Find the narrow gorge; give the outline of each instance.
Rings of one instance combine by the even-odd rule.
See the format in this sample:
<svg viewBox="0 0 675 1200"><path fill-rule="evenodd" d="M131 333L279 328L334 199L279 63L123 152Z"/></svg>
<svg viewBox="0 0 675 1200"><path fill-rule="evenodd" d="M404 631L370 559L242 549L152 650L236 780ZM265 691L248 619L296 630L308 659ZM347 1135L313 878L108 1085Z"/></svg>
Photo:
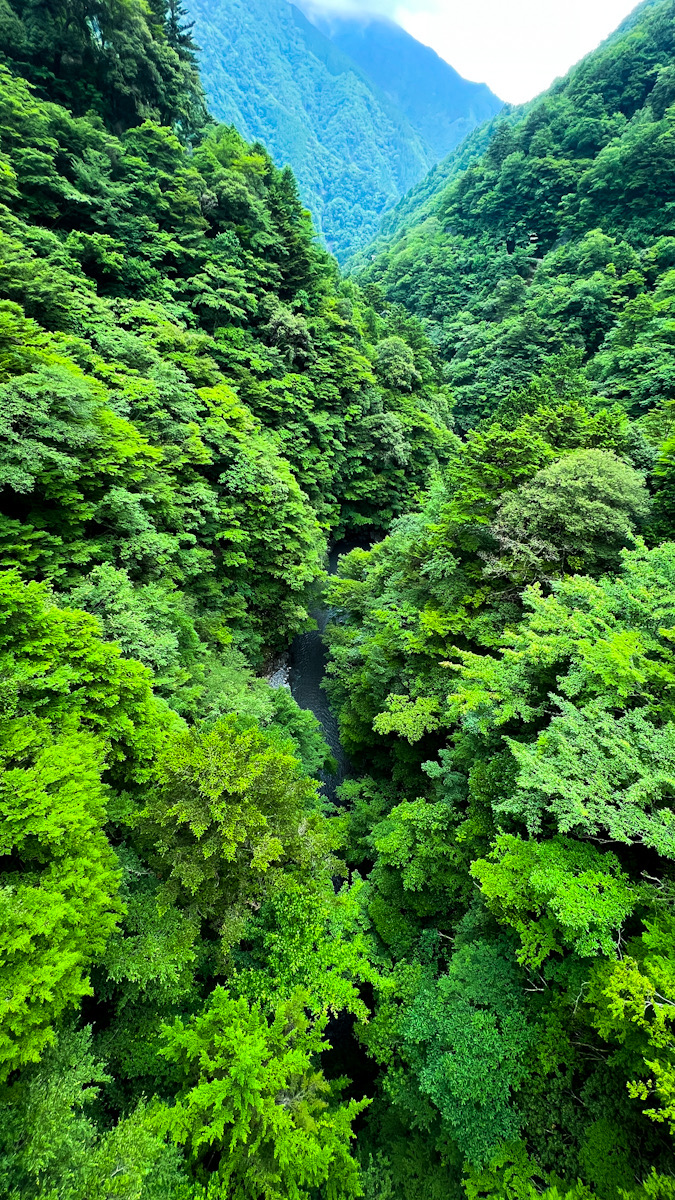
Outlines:
<svg viewBox="0 0 675 1200"><path fill-rule="evenodd" d="M302 18L286 0L198 5L204 30L216 7L228 15L200 52L188 12L172 0L0 0L0 1200L675 1200L675 140L675 0L648 0L543 95L522 104L461 115L469 135L431 169L365 196L364 172L393 178L395 152L422 144L411 123L439 111L453 129L447 89L435 108L405 86L405 65L432 61L418 42L383 20ZM288 153L313 145L316 89L335 106L349 150L313 155L343 267L330 254L305 205L318 194L243 126L246 114L304 129ZM239 67L226 80L234 125L213 120L200 74L224 43ZM356 65L367 44L398 65L386 93ZM457 74L437 59L446 90Z"/></svg>

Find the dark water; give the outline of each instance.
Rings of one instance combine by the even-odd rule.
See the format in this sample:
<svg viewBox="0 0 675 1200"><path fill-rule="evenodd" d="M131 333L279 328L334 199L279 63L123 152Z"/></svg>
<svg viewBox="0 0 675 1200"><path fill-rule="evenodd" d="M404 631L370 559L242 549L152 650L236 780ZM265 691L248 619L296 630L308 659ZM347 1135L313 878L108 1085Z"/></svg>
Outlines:
<svg viewBox="0 0 675 1200"><path fill-rule="evenodd" d="M321 723L325 738L338 765L338 771L333 775L326 775L322 779L325 792L332 801L336 796L336 791L349 772L349 764L340 741L337 720L329 705L327 695L322 685L326 671L327 653L323 643L323 633L334 612L328 606L321 606L312 611L311 615L317 623L317 629L296 637L291 647L291 666L290 683L292 695L301 708L311 710ZM364 537L357 540L345 540L336 544L330 552L328 566L329 574L336 575L338 558L356 548L370 549L374 539Z"/></svg>
<svg viewBox="0 0 675 1200"><path fill-rule="evenodd" d="M340 742L337 721L329 705L327 695L322 686L327 662L327 654L321 638L334 610L322 605L311 612L317 623L317 629L296 637L291 648L291 667L290 682L292 694L300 706L313 712L322 725L324 736L338 764L337 774L322 778L324 792L330 800L336 800L336 790L349 773L350 766ZM344 1093L344 1099L360 1099L374 1094L378 1068L373 1059L369 1059L355 1036L353 1015L343 1013L330 1019L325 1033L331 1048L321 1055L322 1068L329 1079L348 1078L349 1083ZM362 538L358 540L346 540L336 544L329 556L328 570L331 575L336 574L339 557L356 548L369 549L376 538ZM373 1000L368 984L363 990L363 997L372 1009ZM356 1120L354 1127L357 1131L365 1118L362 1114ZM340 878L334 882L339 887L342 882Z"/></svg>

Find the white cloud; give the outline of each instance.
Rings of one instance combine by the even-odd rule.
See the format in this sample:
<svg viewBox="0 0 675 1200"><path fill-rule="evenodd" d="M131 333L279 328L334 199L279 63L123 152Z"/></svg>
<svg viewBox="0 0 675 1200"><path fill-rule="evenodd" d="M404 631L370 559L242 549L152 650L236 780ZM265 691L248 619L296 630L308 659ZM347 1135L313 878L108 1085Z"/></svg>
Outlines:
<svg viewBox="0 0 675 1200"><path fill-rule="evenodd" d="M515 103L529 99L542 91L605 38L635 6L633 0L364 0L300 0L304 7L314 6L318 11L357 14L375 12L392 16L417 39L431 46L467 78L486 82L501 98Z"/></svg>
<svg viewBox="0 0 675 1200"><path fill-rule="evenodd" d="M362 0L292 0L290 1L309 15L313 12L320 14L336 14L354 16L370 15L393 16L396 5L396 0L369 0L365 5Z"/></svg>

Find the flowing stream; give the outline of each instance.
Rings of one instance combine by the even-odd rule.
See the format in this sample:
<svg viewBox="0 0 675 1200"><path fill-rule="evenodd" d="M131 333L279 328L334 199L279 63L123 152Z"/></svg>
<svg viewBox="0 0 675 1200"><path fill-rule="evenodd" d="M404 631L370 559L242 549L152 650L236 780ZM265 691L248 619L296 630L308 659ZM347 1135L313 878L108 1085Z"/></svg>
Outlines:
<svg viewBox="0 0 675 1200"><path fill-rule="evenodd" d="M325 674L328 656L323 643L323 634L335 610L324 604L310 612L317 624L317 629L297 636L291 646L290 659L290 685L292 694L300 707L311 710L321 724L324 736L338 765L337 774L321 776L325 795L335 802L337 789L349 773L350 765L340 742L338 724L322 685ZM345 1094L346 1098L360 1099L373 1095L377 1070L373 1059L368 1059L354 1034L354 1016L344 1012L331 1018L326 1032L330 1047L321 1057L323 1069L330 1079L346 1076L352 1081ZM357 548L369 549L375 540L363 536L359 539L343 540L335 545L329 555L328 572L335 576L339 557ZM372 998L366 985L361 990L368 1003L372 1003ZM363 1119L358 1117L355 1126L357 1130Z"/></svg>
<svg viewBox="0 0 675 1200"><path fill-rule="evenodd" d="M310 613L317 624L316 629L297 636L292 643L290 657L291 664L290 683L292 695L301 708L311 710L320 722L326 742L338 764L338 771L333 775L323 775L322 780L325 793L331 800L335 800L337 789L344 780L349 771L349 764L340 740L337 720L329 705L327 694L322 686L326 670L327 652L323 642L323 635L334 610L323 604ZM336 575L338 558L356 548L369 549L373 541L363 537L359 539L346 539L336 544L329 553L328 571L330 575Z"/></svg>

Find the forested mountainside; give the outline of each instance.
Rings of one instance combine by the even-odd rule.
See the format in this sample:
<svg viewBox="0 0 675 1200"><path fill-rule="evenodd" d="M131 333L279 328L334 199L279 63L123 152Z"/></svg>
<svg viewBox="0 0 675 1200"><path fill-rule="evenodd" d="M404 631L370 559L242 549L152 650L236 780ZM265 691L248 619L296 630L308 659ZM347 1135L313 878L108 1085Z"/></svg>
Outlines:
<svg viewBox="0 0 675 1200"><path fill-rule="evenodd" d="M208 119L188 18L171 0L0 1L0 1197L22 1200L675 1200L675 435L673 431L675 0L659 0L521 117L513 112L447 192L437 215L371 265L372 277L346 280L317 241L290 170L279 170L263 147ZM334 807L317 781L334 767L318 721L265 679L322 594L331 607L329 688L352 769ZM362 540L328 581L326 547L346 535Z"/></svg>
<svg viewBox="0 0 675 1200"><path fill-rule="evenodd" d="M383 1071L358 1144L369 1197L470 1197L672 1197L675 1192L674 1130L675 892L672 624L675 601L673 299L675 279L675 152L675 4L664 0L643 7L627 26L529 109L493 129L488 148L449 184L434 215L398 238L357 278L373 307L399 302L421 318L443 361L458 432L457 452L419 503L375 546L346 555L327 595L337 615L330 628L330 692L354 772L342 790L349 821L347 861L367 878L365 901L380 956L371 1022L358 1034Z"/></svg>
<svg viewBox="0 0 675 1200"><path fill-rule="evenodd" d="M485 84L468 82L431 48L418 42L395 22L364 13L353 17L338 13L319 13L301 0L298 5L334 44L359 66L368 77L404 114L432 152L436 160L442 159L476 127L489 120L503 104Z"/></svg>
<svg viewBox="0 0 675 1200"><path fill-rule="evenodd" d="M91 0L37 5L3 1L0 26L0 552L1 808L0 1194L12 1198L306 1196L322 1185L335 1197L358 1195L357 1164L349 1152L350 1123L361 1107L319 1069L327 1015L342 1010L368 1016L357 983L371 976L356 880L344 884L343 821L327 814L314 781L329 755L315 719L258 677L272 654L308 625L307 600L323 573L326 540L349 527L384 525L407 509L452 451L447 399L420 324L392 306L384 325L316 243L291 175L228 127L207 123L189 30L180 10L159 0Z"/></svg>
<svg viewBox="0 0 675 1200"><path fill-rule="evenodd" d="M487 153L454 177L435 203L417 211L423 220L395 236L368 265L364 278L424 319L441 356L455 396L455 415L464 429L490 414L512 389L526 383L548 355L570 345L582 351L593 388L608 400L622 400L636 416L645 406L670 397L667 316L662 288L668 288L670 212L673 173L670 103L675 96L669 7L649 2L627 26L556 85L519 119L493 122Z"/></svg>
<svg viewBox="0 0 675 1200"><path fill-rule="evenodd" d="M519 124L532 109L541 105L543 96L517 106L505 104L494 117L477 126L455 149L433 167L424 179L414 186L382 219L377 235L369 245L356 252L345 265L350 273L357 273L384 251L390 253L398 235L405 235L428 218L442 213L445 194L449 187L468 166L486 152L496 132L505 133L504 127ZM606 51L639 24L648 10L658 5L661 0L643 0L591 58L595 59L600 52ZM566 87L570 79L557 81L547 95L550 97Z"/></svg>
<svg viewBox="0 0 675 1200"><path fill-rule="evenodd" d="M202 74L211 109L217 118L234 125L249 140L261 139L279 165L289 164L298 178L300 192L330 250L341 259L373 240L382 215L470 130L500 109L501 103L486 87L466 82L432 52L396 27L380 21L368 25L369 38L354 36L360 22L311 23L300 8L282 0L188 0L196 40L201 47ZM403 82L400 90L391 85L392 78Z"/></svg>
<svg viewBox="0 0 675 1200"><path fill-rule="evenodd" d="M475 161L484 155L496 133L518 122L531 106L531 102L520 106L504 105L496 116L479 125L449 154L432 168L426 176L407 193L382 217L378 231L372 241L353 253L342 265L346 274L356 276L370 271L372 263L377 262L379 268L382 255L388 258L397 251L397 241L438 212L439 200L451 183Z"/></svg>

